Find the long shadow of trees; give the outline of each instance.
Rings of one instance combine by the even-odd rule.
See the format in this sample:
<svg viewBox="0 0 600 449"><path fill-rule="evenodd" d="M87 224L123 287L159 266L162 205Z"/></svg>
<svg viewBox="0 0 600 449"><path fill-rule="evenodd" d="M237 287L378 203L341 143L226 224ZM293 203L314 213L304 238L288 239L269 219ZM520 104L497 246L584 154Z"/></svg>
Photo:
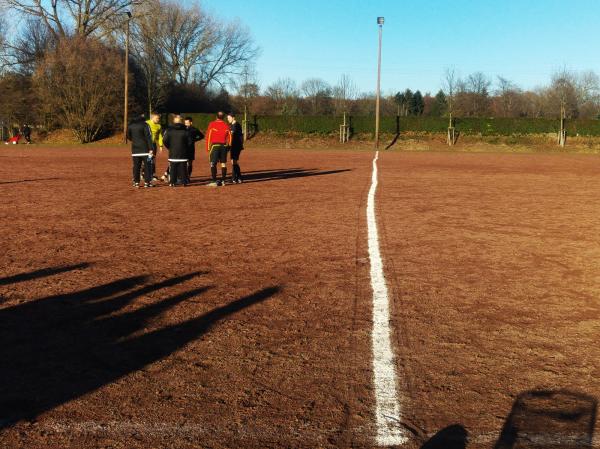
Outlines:
<svg viewBox="0 0 600 449"><path fill-rule="evenodd" d="M41 413L102 387L167 356L210 331L218 322L237 312L268 299L279 291L278 287L266 288L176 325L171 325L155 330L145 331L152 319L183 302L202 295L209 290L210 286L197 288L173 295L133 310L124 308L142 296L180 284L205 273L196 272L147 285L148 276L129 277L73 293L51 296L0 309L0 358L2 365L0 372L0 430L22 420L31 420ZM65 268L49 269L44 273L69 271ZM33 273L24 276L37 277ZM24 280L15 276L16 281Z"/></svg>

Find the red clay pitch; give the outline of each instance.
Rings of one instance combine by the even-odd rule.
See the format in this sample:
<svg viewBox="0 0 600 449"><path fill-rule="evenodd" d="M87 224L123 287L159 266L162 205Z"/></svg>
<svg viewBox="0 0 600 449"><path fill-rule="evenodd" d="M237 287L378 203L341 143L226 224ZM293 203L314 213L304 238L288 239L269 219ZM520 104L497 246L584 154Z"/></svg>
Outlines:
<svg viewBox="0 0 600 449"><path fill-rule="evenodd" d="M132 189L127 148L70 148L9 147L0 150L1 229L0 322L2 377L0 384L0 448L256 448L373 447L374 441L370 335L371 304L366 247L365 203L370 183L372 152L248 150L241 157L247 183L215 189L201 185L209 171L202 158L195 163L195 183L187 188ZM597 199L600 188L600 159L594 156L383 153L380 162L380 187L377 204L382 252L391 290L403 423L413 437L410 447L458 447L469 438L469 447L525 447L523 433L555 436L560 446L570 434L585 444L592 437L598 372L600 217ZM517 427L521 433L511 443L507 436Z"/></svg>

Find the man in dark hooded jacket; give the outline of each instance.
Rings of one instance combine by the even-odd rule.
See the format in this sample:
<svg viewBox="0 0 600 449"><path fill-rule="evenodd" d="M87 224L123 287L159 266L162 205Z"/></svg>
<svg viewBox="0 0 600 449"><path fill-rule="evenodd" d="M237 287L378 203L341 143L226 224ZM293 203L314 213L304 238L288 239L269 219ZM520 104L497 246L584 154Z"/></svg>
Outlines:
<svg viewBox="0 0 600 449"><path fill-rule="evenodd" d="M152 179L151 162L154 155L154 146L152 142L152 137L150 129L144 120L144 116L139 116L130 123L127 130L127 138L132 142L131 149L133 161L133 187L138 188L140 183L140 169L144 164L145 187L154 187L151 183Z"/></svg>
<svg viewBox="0 0 600 449"><path fill-rule="evenodd" d="M203 133L193 126L193 121L192 117L185 117L184 123L189 133L192 140L192 144L188 150L188 178L190 178L192 173L193 167L193 163L195 159L195 142L202 140L204 137Z"/></svg>
<svg viewBox="0 0 600 449"><path fill-rule="evenodd" d="M170 176L170 181L169 185L173 186L177 184L178 180L185 186L189 183L187 165L189 157L189 149L193 142L189 133L182 121L182 116L176 113L173 117L173 125L168 128L163 137L163 144L169 150Z"/></svg>

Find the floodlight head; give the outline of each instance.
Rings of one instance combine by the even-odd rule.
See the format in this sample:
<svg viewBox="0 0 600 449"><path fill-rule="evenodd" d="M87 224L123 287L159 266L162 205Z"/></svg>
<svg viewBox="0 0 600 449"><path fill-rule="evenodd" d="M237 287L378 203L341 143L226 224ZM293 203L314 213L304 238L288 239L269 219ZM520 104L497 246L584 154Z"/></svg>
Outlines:
<svg viewBox="0 0 600 449"><path fill-rule="evenodd" d="M53 8L56 8L57 2L57 0L52 0L51 3Z"/></svg>
<svg viewBox="0 0 600 449"><path fill-rule="evenodd" d="M377 24L381 26L384 24L384 19L385 21L384 17L377 17Z"/></svg>

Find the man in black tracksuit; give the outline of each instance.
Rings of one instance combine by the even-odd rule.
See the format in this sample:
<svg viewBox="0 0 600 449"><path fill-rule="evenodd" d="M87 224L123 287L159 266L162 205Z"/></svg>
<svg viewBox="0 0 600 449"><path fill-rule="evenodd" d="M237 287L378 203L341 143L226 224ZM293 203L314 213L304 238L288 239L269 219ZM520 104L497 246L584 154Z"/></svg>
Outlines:
<svg viewBox="0 0 600 449"><path fill-rule="evenodd" d="M31 128L26 124L25 124L22 129L22 133L24 138L26 142L26 144L31 144Z"/></svg>
<svg viewBox="0 0 600 449"><path fill-rule="evenodd" d="M195 143L203 139L204 138L204 134L196 128L193 125L192 117L185 117L184 123L192 141L191 145L188 149L188 161L187 165L188 173L188 179L190 178L192 173L193 167L193 162L195 159Z"/></svg>
<svg viewBox="0 0 600 449"><path fill-rule="evenodd" d="M227 118L230 125L231 135L231 141L230 152L232 164L232 183L242 183L242 176L241 169L239 165L239 158L243 147L244 139L242 126L237 121L234 113L228 113Z"/></svg>
<svg viewBox="0 0 600 449"><path fill-rule="evenodd" d="M188 131L183 123L180 115L173 116L173 125L168 128L163 137L163 144L169 150L170 176L170 186L177 185L178 178L185 187L189 182L187 167L188 159L188 151L193 142Z"/></svg>
<svg viewBox="0 0 600 449"><path fill-rule="evenodd" d="M127 132L127 137L132 143L131 147L133 162L133 187L138 188L140 183L140 169L144 164L145 187L154 187L151 183L152 178L151 165L151 161L154 154L154 149L151 132L149 126L145 123L143 115L133 119L128 127Z"/></svg>

